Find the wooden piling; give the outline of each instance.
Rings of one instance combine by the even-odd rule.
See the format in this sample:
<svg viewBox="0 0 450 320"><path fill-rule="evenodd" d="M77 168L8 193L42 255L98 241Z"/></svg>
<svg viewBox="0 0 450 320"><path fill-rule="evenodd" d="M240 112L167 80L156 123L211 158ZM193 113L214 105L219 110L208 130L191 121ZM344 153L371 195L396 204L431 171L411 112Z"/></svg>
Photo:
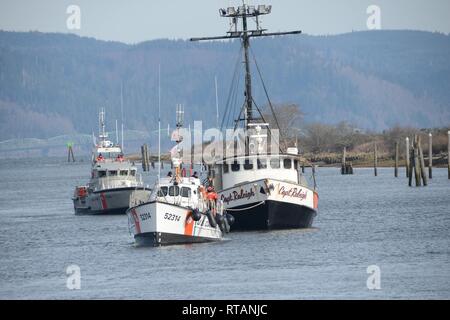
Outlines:
<svg viewBox="0 0 450 320"><path fill-rule="evenodd" d="M413 155L414 169L414 175L415 177L416 187L421 186L420 166L419 159L419 152L417 146L417 135L415 135L414 140L413 151L414 157Z"/></svg>
<svg viewBox="0 0 450 320"><path fill-rule="evenodd" d="M377 145L375 142L374 147L374 175L377 176L378 174L377 170L378 158Z"/></svg>
<svg viewBox="0 0 450 320"><path fill-rule="evenodd" d="M341 174L344 175L346 174L346 147L343 148L343 153L341 165Z"/></svg>
<svg viewBox="0 0 450 320"><path fill-rule="evenodd" d="M448 156L447 154L448 158L448 179L450 179L450 131L448 131Z"/></svg>
<svg viewBox="0 0 450 320"><path fill-rule="evenodd" d="M424 186L427 186L428 184L425 167L425 164L423 151L421 145L421 140L419 136L418 143L419 160L420 166L420 170L422 181Z"/></svg>
<svg viewBox="0 0 450 320"><path fill-rule="evenodd" d="M394 174L396 178L398 177L398 173L399 157L399 144L397 140L395 147L395 170Z"/></svg>
<svg viewBox="0 0 450 320"><path fill-rule="evenodd" d="M143 171L146 171L145 156L145 145L142 145L141 148L141 153L142 167Z"/></svg>
<svg viewBox="0 0 450 320"><path fill-rule="evenodd" d="M149 171L150 169L150 159L148 150L148 146L147 144L143 144L145 145L141 146L142 164L143 171Z"/></svg>
<svg viewBox="0 0 450 320"><path fill-rule="evenodd" d="M414 166L414 161L413 150L409 150L409 146L408 149L408 151L411 153L408 153L408 158L410 159L409 163L409 167L407 168L408 176L408 183L411 188L412 186L412 178L413 174L412 174Z"/></svg>
<svg viewBox="0 0 450 320"><path fill-rule="evenodd" d="M344 147L343 152L341 167L341 174L344 175L353 175L353 171L352 162L347 162L346 159L346 147Z"/></svg>
<svg viewBox="0 0 450 320"><path fill-rule="evenodd" d="M410 146L409 137L406 137L406 158L405 156L406 162L406 177L408 178L412 175L408 174L411 172L410 169L411 165L410 160L411 160L410 153Z"/></svg>
<svg viewBox="0 0 450 320"><path fill-rule="evenodd" d="M428 161L429 175L429 179L432 179L432 171L433 155L432 144L432 140L433 136L431 132L429 134L429 142L428 155L429 159Z"/></svg>
<svg viewBox="0 0 450 320"><path fill-rule="evenodd" d="M69 143L67 144L68 148L68 157L67 161L70 162L75 162L75 160L73 150L73 144L71 143Z"/></svg>

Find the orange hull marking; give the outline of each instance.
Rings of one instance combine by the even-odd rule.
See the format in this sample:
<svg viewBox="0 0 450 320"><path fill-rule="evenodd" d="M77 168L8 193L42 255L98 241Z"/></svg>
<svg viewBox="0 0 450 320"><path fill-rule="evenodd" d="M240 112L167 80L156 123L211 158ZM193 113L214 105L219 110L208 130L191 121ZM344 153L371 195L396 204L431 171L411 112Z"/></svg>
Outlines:
<svg viewBox="0 0 450 320"><path fill-rule="evenodd" d="M189 235L192 236L193 234L193 230L195 222L190 211L189 210L186 214L186 220L185 224L184 233L185 235Z"/></svg>
<svg viewBox="0 0 450 320"><path fill-rule="evenodd" d="M318 207L319 197L317 193L315 192L314 191L313 205L314 209L317 209Z"/></svg>
<svg viewBox="0 0 450 320"><path fill-rule="evenodd" d="M141 233L141 231L139 219L135 209L132 209L131 211L135 225L136 229L136 233L139 234Z"/></svg>

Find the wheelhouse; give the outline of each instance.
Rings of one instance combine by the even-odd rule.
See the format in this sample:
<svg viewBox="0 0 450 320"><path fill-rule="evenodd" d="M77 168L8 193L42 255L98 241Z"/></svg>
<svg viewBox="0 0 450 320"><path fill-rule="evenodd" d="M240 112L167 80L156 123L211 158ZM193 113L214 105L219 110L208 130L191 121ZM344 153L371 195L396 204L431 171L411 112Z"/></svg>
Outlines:
<svg viewBox="0 0 450 320"><path fill-rule="evenodd" d="M212 173L213 174L216 188L221 189L231 188L239 184L268 178L298 184L307 184L301 173L301 161L298 155L287 154L271 155L266 154L264 155L253 155L229 158L216 162L215 167Z"/></svg>
<svg viewBox="0 0 450 320"><path fill-rule="evenodd" d="M182 206L193 207L193 208L198 207L202 195L200 190L201 186L199 178L189 177L183 177L181 181L177 182L173 179L162 179L159 187L154 189L153 199L156 200Z"/></svg>

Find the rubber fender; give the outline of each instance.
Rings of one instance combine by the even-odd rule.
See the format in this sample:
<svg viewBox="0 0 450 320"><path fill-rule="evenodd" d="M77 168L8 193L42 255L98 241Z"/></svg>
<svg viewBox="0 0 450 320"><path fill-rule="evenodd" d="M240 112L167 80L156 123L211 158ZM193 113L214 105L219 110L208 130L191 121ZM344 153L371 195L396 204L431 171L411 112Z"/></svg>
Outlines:
<svg viewBox="0 0 450 320"><path fill-rule="evenodd" d="M201 218L201 214L198 209L194 209L193 211L192 209L192 217L194 221L199 221Z"/></svg>
<svg viewBox="0 0 450 320"><path fill-rule="evenodd" d="M222 214L216 214L216 221L221 231L225 233L226 232L225 219Z"/></svg>
<svg viewBox="0 0 450 320"><path fill-rule="evenodd" d="M234 216L228 213L226 213L226 219L230 227L231 226L234 224L235 220Z"/></svg>
<svg viewBox="0 0 450 320"><path fill-rule="evenodd" d="M223 218L224 231L223 229L222 232L227 233L231 232L230 231L230 225L229 225L227 217L226 216L224 217Z"/></svg>
<svg viewBox="0 0 450 320"><path fill-rule="evenodd" d="M206 213L209 223L211 226L211 227L215 228L217 227L217 223L211 210L208 210Z"/></svg>

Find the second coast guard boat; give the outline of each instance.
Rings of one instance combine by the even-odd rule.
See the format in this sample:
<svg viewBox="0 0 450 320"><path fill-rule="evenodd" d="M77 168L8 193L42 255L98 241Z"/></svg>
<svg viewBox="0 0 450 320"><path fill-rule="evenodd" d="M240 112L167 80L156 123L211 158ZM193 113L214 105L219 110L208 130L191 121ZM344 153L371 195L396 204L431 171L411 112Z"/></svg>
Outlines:
<svg viewBox="0 0 450 320"><path fill-rule="evenodd" d="M87 185L76 186L73 198L74 209L76 214L125 214L127 209L131 206L140 203L148 201L151 193L151 189L143 185L141 175L138 180L137 168L129 161L124 158L121 146L108 140L108 135L105 131L105 111L102 109L99 115L99 121L100 129L98 141L94 146L92 154L91 179Z"/></svg>

